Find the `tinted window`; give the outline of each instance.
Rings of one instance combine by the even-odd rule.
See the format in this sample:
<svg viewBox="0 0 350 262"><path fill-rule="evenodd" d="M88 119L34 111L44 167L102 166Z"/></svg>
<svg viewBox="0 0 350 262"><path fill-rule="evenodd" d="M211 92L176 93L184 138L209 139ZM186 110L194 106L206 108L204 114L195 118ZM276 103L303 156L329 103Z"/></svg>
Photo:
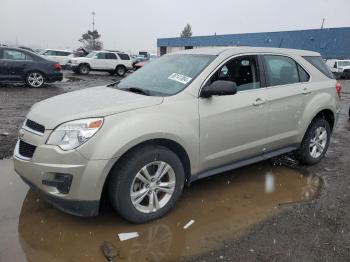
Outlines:
<svg viewBox="0 0 350 262"><path fill-rule="evenodd" d="M321 72L326 76L330 78L334 79L334 77L332 73L324 62L323 59L319 56L304 56L303 58L307 60L309 62Z"/></svg>
<svg viewBox="0 0 350 262"><path fill-rule="evenodd" d="M107 59L117 59L117 58L116 54L112 53L107 53L106 56Z"/></svg>
<svg viewBox="0 0 350 262"><path fill-rule="evenodd" d="M16 60L33 60L33 58L25 53L20 51L14 50L5 49L4 48L3 59Z"/></svg>
<svg viewBox="0 0 350 262"><path fill-rule="evenodd" d="M106 56L108 54L104 53L98 53L97 55L97 59L107 59Z"/></svg>
<svg viewBox="0 0 350 262"><path fill-rule="evenodd" d="M130 58L128 54L118 53L118 57L119 56L121 60L130 60Z"/></svg>
<svg viewBox="0 0 350 262"><path fill-rule="evenodd" d="M310 78L309 74L298 64L298 66L299 78L300 82L308 82Z"/></svg>
<svg viewBox="0 0 350 262"><path fill-rule="evenodd" d="M222 80L235 82L237 87L237 91L242 91L260 88L261 86L257 58L256 56L243 56L241 57L234 58L228 62L215 73L212 77L210 81L211 83L218 80Z"/></svg>
<svg viewBox="0 0 350 262"><path fill-rule="evenodd" d="M70 52L62 51L56 51L56 55L59 56L69 56L71 53Z"/></svg>
<svg viewBox="0 0 350 262"><path fill-rule="evenodd" d="M269 81L269 85L272 86L291 84L299 82L299 77L298 70L296 62L292 59L288 57L273 55L263 55L267 76Z"/></svg>

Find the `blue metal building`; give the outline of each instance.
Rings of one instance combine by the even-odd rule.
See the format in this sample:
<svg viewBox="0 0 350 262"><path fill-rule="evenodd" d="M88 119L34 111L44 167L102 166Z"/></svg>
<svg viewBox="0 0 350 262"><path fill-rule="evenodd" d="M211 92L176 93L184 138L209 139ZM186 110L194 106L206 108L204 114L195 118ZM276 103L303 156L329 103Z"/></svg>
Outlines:
<svg viewBox="0 0 350 262"><path fill-rule="evenodd" d="M350 58L350 27L344 27L340 28L314 29L306 30L290 31L270 32L256 33L236 34L220 35L198 36L187 38L161 38L157 40L158 53L162 55L163 54L184 49L190 49L198 47L219 46L251 46L288 48L309 50L319 52L325 58L334 58L341 59Z"/></svg>

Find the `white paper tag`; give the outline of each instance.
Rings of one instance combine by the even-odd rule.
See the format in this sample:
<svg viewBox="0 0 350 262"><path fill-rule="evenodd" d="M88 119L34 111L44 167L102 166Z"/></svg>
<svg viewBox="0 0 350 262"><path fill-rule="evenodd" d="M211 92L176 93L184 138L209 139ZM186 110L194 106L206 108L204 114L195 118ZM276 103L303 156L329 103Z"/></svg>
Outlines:
<svg viewBox="0 0 350 262"><path fill-rule="evenodd" d="M173 80L179 82L183 84L186 84L192 80L193 79L189 77L181 74L175 73L171 74L168 78L168 79Z"/></svg>
<svg viewBox="0 0 350 262"><path fill-rule="evenodd" d="M124 241L135 238L139 237L139 234L136 232L132 232L128 233L119 233L118 236L120 240L120 241Z"/></svg>

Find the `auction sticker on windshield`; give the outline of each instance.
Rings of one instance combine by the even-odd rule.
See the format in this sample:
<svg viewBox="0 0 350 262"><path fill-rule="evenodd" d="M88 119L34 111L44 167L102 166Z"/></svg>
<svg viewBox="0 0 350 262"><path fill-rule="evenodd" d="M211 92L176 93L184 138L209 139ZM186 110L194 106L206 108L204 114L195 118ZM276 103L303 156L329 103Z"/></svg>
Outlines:
<svg viewBox="0 0 350 262"><path fill-rule="evenodd" d="M178 82L179 82L183 84L186 84L192 80L193 79L189 77L181 74L175 73L172 74L167 78Z"/></svg>

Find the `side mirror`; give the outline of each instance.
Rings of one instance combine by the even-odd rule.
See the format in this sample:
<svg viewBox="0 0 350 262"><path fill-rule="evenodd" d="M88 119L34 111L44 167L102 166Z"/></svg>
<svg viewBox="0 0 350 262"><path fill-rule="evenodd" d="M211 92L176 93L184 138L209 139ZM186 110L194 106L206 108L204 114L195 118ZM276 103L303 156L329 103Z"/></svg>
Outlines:
<svg viewBox="0 0 350 262"><path fill-rule="evenodd" d="M235 82L219 80L215 81L209 85L202 88L201 95L201 97L207 98L212 96L216 96L233 95L237 93L237 87Z"/></svg>

